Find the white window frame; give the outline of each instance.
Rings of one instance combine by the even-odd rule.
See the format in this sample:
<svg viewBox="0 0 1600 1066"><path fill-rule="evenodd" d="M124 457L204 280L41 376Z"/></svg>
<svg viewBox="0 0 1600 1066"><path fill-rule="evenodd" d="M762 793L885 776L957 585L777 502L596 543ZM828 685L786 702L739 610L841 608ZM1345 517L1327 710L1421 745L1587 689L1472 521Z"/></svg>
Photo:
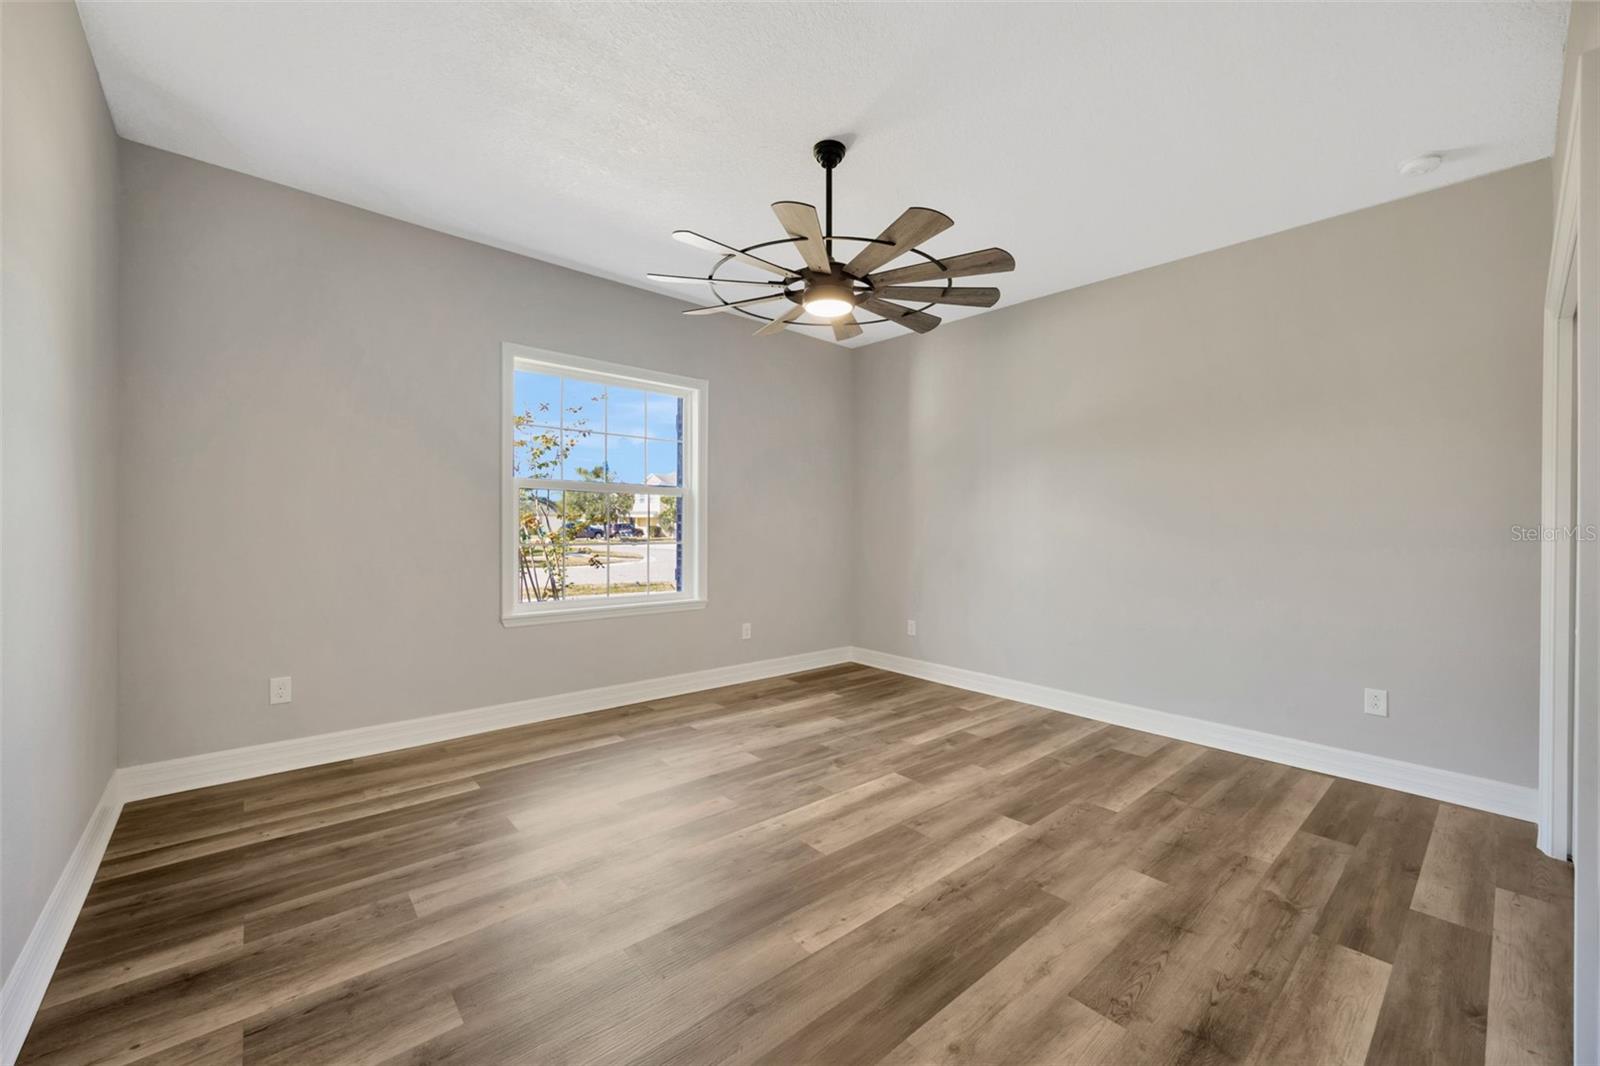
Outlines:
<svg viewBox="0 0 1600 1066"><path fill-rule="evenodd" d="M502 344L502 497L501 520L502 562L502 624L512 626L700 609L707 604L706 551L708 540L706 496L706 411L709 386L705 380L578 357L508 342ZM683 589L678 592L565 599L544 604L518 603L517 494L522 487L594 492L596 483L517 478L514 471L515 374L519 368L672 395L684 400L682 463L678 487L608 482L608 491L649 495L674 495L680 498L680 512L688 520L683 553Z"/></svg>

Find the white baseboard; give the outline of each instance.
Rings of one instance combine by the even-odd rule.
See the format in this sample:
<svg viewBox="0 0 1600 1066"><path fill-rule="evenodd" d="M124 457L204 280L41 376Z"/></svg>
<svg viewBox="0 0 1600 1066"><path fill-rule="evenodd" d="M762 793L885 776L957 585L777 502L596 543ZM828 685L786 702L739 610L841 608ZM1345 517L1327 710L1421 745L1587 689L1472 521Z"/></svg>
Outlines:
<svg viewBox="0 0 1600 1066"><path fill-rule="evenodd" d="M114 772L19 954L0 991L0 1063L10 1066L15 1062L95 876L122 807L117 776Z"/></svg>
<svg viewBox="0 0 1600 1066"><path fill-rule="evenodd" d="M1530 788L1155 710L973 671L861 648L841 647L338 732L123 768L115 772L0 992L0 1066L11 1066L19 1052L94 877L124 802L405 748L505 728L850 662L854 662L990 695L1530 821L1535 820L1537 791Z"/></svg>
<svg viewBox="0 0 1600 1066"><path fill-rule="evenodd" d="M1194 743L1532 822L1537 821L1537 789L1167 712L1160 711L1040 685L863 648L850 649L853 661L906 675Z"/></svg>
<svg viewBox="0 0 1600 1066"><path fill-rule="evenodd" d="M131 801L336 761L382 753L495 730L823 667L849 661L852 649L844 647L530 699L503 704L133 766L117 771L122 799Z"/></svg>
<svg viewBox="0 0 1600 1066"><path fill-rule="evenodd" d="M13 1066L83 903L125 802L552 719L850 662L851 649L843 647L531 699L505 704L123 768L115 772L0 992L0 1066Z"/></svg>

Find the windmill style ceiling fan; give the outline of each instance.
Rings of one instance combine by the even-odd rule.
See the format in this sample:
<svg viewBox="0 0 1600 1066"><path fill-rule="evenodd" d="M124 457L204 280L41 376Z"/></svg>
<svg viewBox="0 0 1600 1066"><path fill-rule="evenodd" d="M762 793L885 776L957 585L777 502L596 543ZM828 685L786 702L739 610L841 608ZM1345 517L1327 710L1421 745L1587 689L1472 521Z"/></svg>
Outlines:
<svg viewBox="0 0 1600 1066"><path fill-rule="evenodd" d="M939 326L941 319L926 309L938 304L991 308L1001 296L997 288L953 286L952 279L1014 270L1016 262L1006 250L991 248L942 259L925 252L918 246L952 226L954 221L939 211L911 206L876 238L837 235L833 231L833 171L844 158L846 147L835 139L816 143L813 154L826 173L825 230L814 205L780 200L771 206L788 237L738 248L683 229L672 234L679 241L722 256L705 277L649 273L653 281L710 285L719 303L682 312L689 315L735 312L767 323L755 335L775 334L790 326L830 328L841 342L862 334L862 326L887 321L922 334ZM793 270L754 253L780 245L793 245L806 266ZM731 262L778 275L778 280L748 280L718 275ZM766 287L770 292L729 300L718 286ZM846 263L834 259L834 242L861 246ZM773 317L750 308L786 300L791 306ZM920 256L922 261L886 271L880 269L906 254ZM857 320L858 309L881 317ZM797 321L805 313L821 322ZM912 284L943 280L943 286Z"/></svg>

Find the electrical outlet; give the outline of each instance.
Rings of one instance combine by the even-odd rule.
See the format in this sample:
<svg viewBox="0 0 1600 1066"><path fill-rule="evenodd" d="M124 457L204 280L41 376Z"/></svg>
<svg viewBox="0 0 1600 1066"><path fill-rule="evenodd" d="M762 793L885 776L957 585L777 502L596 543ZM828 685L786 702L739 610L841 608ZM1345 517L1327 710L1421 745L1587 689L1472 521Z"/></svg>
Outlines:
<svg viewBox="0 0 1600 1066"><path fill-rule="evenodd" d="M269 704L282 704L292 702L292 679L287 676L273 678L269 679Z"/></svg>
<svg viewBox="0 0 1600 1066"><path fill-rule="evenodd" d="M741 627L741 640L747 640L751 639L752 633L752 625L748 622L744 622Z"/></svg>
<svg viewBox="0 0 1600 1066"><path fill-rule="evenodd" d="M917 635L917 624L915 620L908 620L906 624L906 635L914 637Z"/></svg>
<svg viewBox="0 0 1600 1066"><path fill-rule="evenodd" d="M1369 688L1364 690L1364 712L1369 715L1388 717L1388 694L1387 690Z"/></svg>

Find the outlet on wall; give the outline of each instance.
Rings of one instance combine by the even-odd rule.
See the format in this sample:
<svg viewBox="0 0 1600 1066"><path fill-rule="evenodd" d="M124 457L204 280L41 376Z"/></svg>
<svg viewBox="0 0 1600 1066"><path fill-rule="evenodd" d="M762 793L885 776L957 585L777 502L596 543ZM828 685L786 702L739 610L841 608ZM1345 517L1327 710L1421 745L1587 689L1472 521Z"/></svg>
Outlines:
<svg viewBox="0 0 1600 1066"><path fill-rule="evenodd" d="M1388 717L1388 694L1387 690L1367 688L1364 692L1364 712L1369 715Z"/></svg>
<svg viewBox="0 0 1600 1066"><path fill-rule="evenodd" d="M908 620L906 624L906 634L913 637L917 635L917 624L915 620Z"/></svg>
<svg viewBox="0 0 1600 1066"><path fill-rule="evenodd" d="M292 699L292 677L284 676L271 678L269 682L269 704L275 704L289 703Z"/></svg>
<svg viewBox="0 0 1600 1066"><path fill-rule="evenodd" d="M752 633L752 626L750 622L743 622L741 628L741 640L747 640L751 639Z"/></svg>

